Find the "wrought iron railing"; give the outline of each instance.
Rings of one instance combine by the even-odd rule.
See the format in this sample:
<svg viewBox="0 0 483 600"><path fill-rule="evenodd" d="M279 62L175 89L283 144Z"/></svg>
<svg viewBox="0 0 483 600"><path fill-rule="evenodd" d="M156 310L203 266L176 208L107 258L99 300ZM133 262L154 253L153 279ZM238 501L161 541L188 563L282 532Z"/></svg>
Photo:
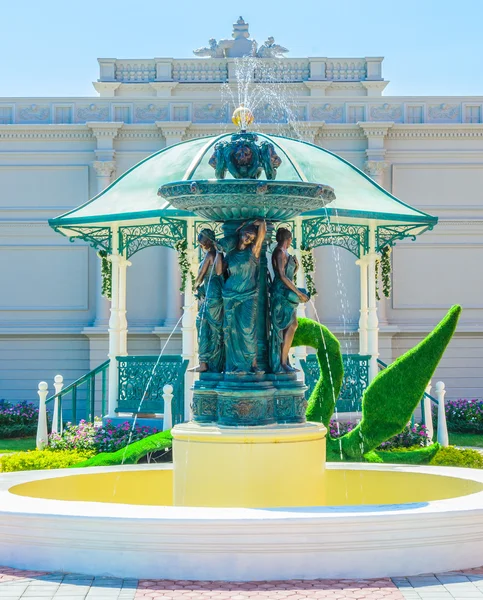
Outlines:
<svg viewBox="0 0 483 600"><path fill-rule="evenodd" d="M369 362L370 356L366 355L350 354L343 354L344 376L341 390L337 403L337 408L338 412L355 412L361 410L361 404L362 396L369 382ZM301 361L305 376L305 382L308 388L306 394L306 398L309 398L320 376L320 370L316 355L312 354L307 356L306 360Z"/></svg>
<svg viewBox="0 0 483 600"><path fill-rule="evenodd" d="M117 357L119 365L119 397L117 413L144 414L164 414L163 386L170 383L173 387L172 419L174 424L184 422L184 376L189 362L178 355L163 356L160 360L158 356L135 356Z"/></svg>
<svg viewBox="0 0 483 600"><path fill-rule="evenodd" d="M83 406L82 416L87 419L92 421L95 416L101 416L106 413L107 397L107 373L109 366L108 360L64 388L59 392L53 395L46 400L47 409L53 408L57 399L58 405L58 409L56 412L58 432L62 427L63 415L70 414L69 420L76 424L81 411L81 402ZM49 403L52 403L49 408Z"/></svg>

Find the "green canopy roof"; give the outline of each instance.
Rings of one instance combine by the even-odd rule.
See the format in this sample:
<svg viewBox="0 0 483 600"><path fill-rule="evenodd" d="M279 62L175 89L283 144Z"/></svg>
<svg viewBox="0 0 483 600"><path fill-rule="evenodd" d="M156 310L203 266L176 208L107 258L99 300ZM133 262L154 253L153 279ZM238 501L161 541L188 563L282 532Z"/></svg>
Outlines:
<svg viewBox="0 0 483 600"><path fill-rule="evenodd" d="M160 186L169 182L212 179L215 173L208 163L215 143L233 134L228 133L186 141L166 148L145 159L130 169L94 198L81 206L49 221L50 225L57 229L71 226L96 225L119 222L125 224L157 217L190 217L190 213L173 208L165 199L157 195ZM325 184L335 189L336 199L326 209L303 214L308 217L331 215L354 218L359 221L374 220L396 224L435 225L437 218L417 210L402 202L382 188L364 173L340 157L313 144L281 136L258 133L258 137L272 142L283 162L277 172L277 181L300 181Z"/></svg>

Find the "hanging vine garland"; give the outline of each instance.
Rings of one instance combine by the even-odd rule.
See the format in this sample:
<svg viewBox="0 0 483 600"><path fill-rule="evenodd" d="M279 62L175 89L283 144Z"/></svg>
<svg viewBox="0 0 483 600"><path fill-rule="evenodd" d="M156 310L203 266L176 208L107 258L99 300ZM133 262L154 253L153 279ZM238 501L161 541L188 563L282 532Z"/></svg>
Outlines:
<svg viewBox="0 0 483 600"><path fill-rule="evenodd" d="M181 284L180 291L182 294L185 290L188 276L190 277L191 287L194 288L196 278L195 277L191 269L191 265L188 257L187 244L187 240L180 240L176 242L174 247L178 254L178 262L181 272Z"/></svg>
<svg viewBox="0 0 483 600"><path fill-rule="evenodd" d="M387 298L389 298L391 294L391 261L390 257L392 250L391 245L385 245L381 251L381 257L378 257L375 262L376 295L377 300L380 300L379 285L379 263L381 266L381 271L382 289L383 295Z"/></svg>
<svg viewBox="0 0 483 600"><path fill-rule="evenodd" d="M383 289L383 293L386 298L389 298L391 294L391 255L392 249L390 245L386 245L382 250L381 259L381 274Z"/></svg>
<svg viewBox="0 0 483 600"><path fill-rule="evenodd" d="M302 267L304 271L306 280L307 291L311 297L314 297L317 293L314 280L315 264L313 249L307 249L301 248L301 255Z"/></svg>
<svg viewBox="0 0 483 600"><path fill-rule="evenodd" d="M97 254L101 261L101 274L102 278L101 295L110 300L112 296L112 263L108 259L108 253L104 250L100 250Z"/></svg>

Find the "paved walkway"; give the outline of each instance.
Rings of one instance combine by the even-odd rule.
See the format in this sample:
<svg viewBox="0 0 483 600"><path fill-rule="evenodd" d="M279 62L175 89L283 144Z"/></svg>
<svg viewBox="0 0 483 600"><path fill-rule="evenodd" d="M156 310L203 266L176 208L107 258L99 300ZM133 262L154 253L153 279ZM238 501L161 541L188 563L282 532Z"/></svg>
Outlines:
<svg viewBox="0 0 483 600"><path fill-rule="evenodd" d="M459 572L403 578L324 580L305 581L301 580L239 583L124 579L109 577L94 577L84 575L22 571L0 566L0 600L154 600L272 600L326 599L339 600L465 600L483 598L483 568Z"/></svg>

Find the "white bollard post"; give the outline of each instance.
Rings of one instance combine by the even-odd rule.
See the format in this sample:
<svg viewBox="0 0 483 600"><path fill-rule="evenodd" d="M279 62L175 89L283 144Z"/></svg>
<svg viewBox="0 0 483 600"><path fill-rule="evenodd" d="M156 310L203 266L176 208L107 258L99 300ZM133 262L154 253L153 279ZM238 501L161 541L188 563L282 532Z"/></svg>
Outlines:
<svg viewBox="0 0 483 600"><path fill-rule="evenodd" d="M429 396L431 392L432 387L431 380L427 386L425 390L427 395L423 396L424 416L425 416L423 424L426 426L429 438L433 442L434 430L432 414L432 402Z"/></svg>
<svg viewBox="0 0 483 600"><path fill-rule="evenodd" d="M37 432L36 443L36 448L40 450L44 448L48 445L48 432L47 423L46 404L46 400L48 392L48 384L45 382L40 382L38 386L39 404L39 415Z"/></svg>
<svg viewBox="0 0 483 600"><path fill-rule="evenodd" d="M445 401L444 399L446 391L445 390L445 384L440 381L436 383L435 390L436 390L435 395L438 401L438 420L437 441L443 446L449 446L449 441L446 418L445 409Z"/></svg>
<svg viewBox="0 0 483 600"><path fill-rule="evenodd" d="M172 426L172 408L173 390L173 386L170 384L166 384L163 388L164 411L163 426L163 431L171 430Z"/></svg>
<svg viewBox="0 0 483 600"><path fill-rule="evenodd" d="M53 418L51 432L54 433L62 433L63 428L62 421L62 410L60 406L60 426L58 425L59 419L59 397L54 397L54 403ZM54 383L55 395L59 394L62 390L63 386L63 376L59 374L54 377Z"/></svg>

